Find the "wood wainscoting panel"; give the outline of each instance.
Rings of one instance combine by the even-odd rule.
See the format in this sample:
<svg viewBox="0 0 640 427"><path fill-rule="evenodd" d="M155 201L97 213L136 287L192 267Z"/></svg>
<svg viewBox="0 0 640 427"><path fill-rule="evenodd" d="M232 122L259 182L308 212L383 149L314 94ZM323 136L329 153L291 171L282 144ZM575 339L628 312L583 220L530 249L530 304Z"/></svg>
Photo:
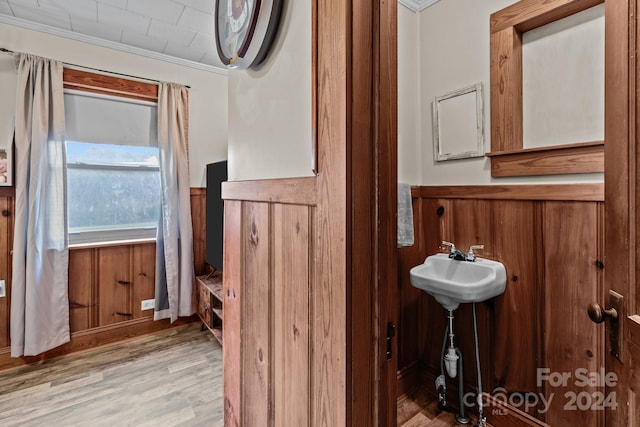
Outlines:
<svg viewBox="0 0 640 427"><path fill-rule="evenodd" d="M540 236L541 219L539 205L529 201L497 201L493 207L493 221L496 226L494 246L494 257L505 265L507 276L507 284L504 294L495 299L495 307L494 365L492 382L495 387L501 387L510 392L533 392L537 390L536 381L536 362L539 356L541 332L535 325L539 324L539 314L542 301L542 287L538 286L539 268L542 252Z"/></svg>
<svg viewBox="0 0 640 427"><path fill-rule="evenodd" d="M310 310L310 260L311 255L309 238L313 235L309 207L297 205L273 205L272 210L273 240L273 280L271 288L273 305L273 331L274 339L272 351L273 366L274 426L306 426L310 417L310 383L309 358L311 353L309 320Z"/></svg>
<svg viewBox="0 0 640 427"><path fill-rule="evenodd" d="M564 404L570 404L570 395L585 392L591 396L596 392L604 392L603 387L577 386L576 369L583 369L588 373L597 373L604 364L604 328L590 321L586 308L592 301L603 301L597 261L602 259L600 251L599 220L600 209L596 203L544 202L544 262L545 268L544 285L545 293L543 330L545 334L545 360L541 368L547 368L551 372L571 374L565 385L554 386L548 381L544 382L546 397L555 396L545 420L550 425L565 425L598 426L603 425L603 411L592 411L564 410Z"/></svg>
<svg viewBox="0 0 640 427"><path fill-rule="evenodd" d="M602 200L582 200L580 195L600 193L603 186L587 184L585 188L575 185L578 200L556 201L568 193L570 187L551 185L522 190L522 194L536 196L515 197L511 200L504 196L518 194L521 186L501 186L472 187L467 195L457 187L422 187L413 203L415 217L421 222L416 227L415 247L399 249L400 305L399 347L402 364L398 384L407 393L407 388L421 382L432 393L434 379L440 372L440 355L446 323L446 310L425 292L415 294L408 278L408 269L424 261L424 257L445 250L439 247L441 240L449 240L465 251L470 244L485 244L485 250L478 252L479 256L498 260L504 264L507 272L507 286L504 294L476 305L484 392L492 395L495 390L508 398L515 393L555 393L553 405L545 415L543 408L509 407L495 403L488 410L497 409L492 418L496 425L509 425L514 414L530 425L599 425L601 414L593 411L564 411L565 391L597 391L574 386L573 380L564 388L537 387L537 368L548 368L552 372L570 372L574 379L576 367L596 373L604 362L604 328L591 323L585 310L591 301L603 301L603 247L604 204ZM476 384L471 307L466 303L455 311L455 341L464 354L465 392L476 390ZM457 381L448 380L449 403L457 404ZM416 380L410 375L421 375L424 379ZM406 367L421 366L419 370ZM507 417L503 409L511 412Z"/></svg>
<svg viewBox="0 0 640 427"><path fill-rule="evenodd" d="M10 340L10 327L9 323L10 313L10 309L12 258L10 254L13 244L13 229L14 197L5 197L0 195L0 279L5 281L6 296L0 298L0 348L9 346Z"/></svg>
<svg viewBox="0 0 640 427"><path fill-rule="evenodd" d="M225 401L225 426L251 425L256 427L273 425L292 426L307 425L312 416L312 394L313 378L312 367L313 311L311 301L314 285L315 207L302 204L237 201L232 198L225 201L224 317Z"/></svg>
<svg viewBox="0 0 640 427"><path fill-rule="evenodd" d="M116 247L106 247L98 249L97 273L98 301L98 326L102 326L127 320L131 320L134 317L131 309L131 301L130 292L132 284L131 271L131 248L128 246L118 246Z"/></svg>
<svg viewBox="0 0 640 427"><path fill-rule="evenodd" d="M243 375L241 366L243 317L242 306L243 297L242 293L244 276L243 271L243 244L245 237L243 233L242 218L243 201L226 200L224 210L224 240L223 281L224 315L223 328L224 344L223 349L224 371L224 413L225 427L239 427L243 425L242 410L242 387Z"/></svg>
<svg viewBox="0 0 640 427"><path fill-rule="evenodd" d="M196 276L202 275L208 273L208 267L205 260L206 256L206 188L200 188L192 187L190 193L190 203L192 220L193 240L194 271Z"/></svg>
<svg viewBox="0 0 640 427"><path fill-rule="evenodd" d="M133 319L153 316L153 310L142 310L141 305L143 300L155 299L155 267L156 247L155 243L149 243L131 246L132 256L132 272L131 277L132 281L131 290L131 300Z"/></svg>
<svg viewBox="0 0 640 427"><path fill-rule="evenodd" d="M242 303L243 332L242 336L243 344L241 355L243 381L242 388L243 403L242 408L243 425L260 426L267 426L271 416L271 356L273 337L271 326L271 299L270 290L272 282L270 266L270 255L271 233L269 219L270 204L257 202L247 202L244 206L242 220L243 234L243 259L244 279L242 285L243 305Z"/></svg>
<svg viewBox="0 0 640 427"><path fill-rule="evenodd" d="M70 313L70 328L71 332L76 332L98 326L96 317L97 311L97 295L96 288L95 271L92 267L94 263L93 259L95 251L93 249L71 250L69 256L68 285Z"/></svg>

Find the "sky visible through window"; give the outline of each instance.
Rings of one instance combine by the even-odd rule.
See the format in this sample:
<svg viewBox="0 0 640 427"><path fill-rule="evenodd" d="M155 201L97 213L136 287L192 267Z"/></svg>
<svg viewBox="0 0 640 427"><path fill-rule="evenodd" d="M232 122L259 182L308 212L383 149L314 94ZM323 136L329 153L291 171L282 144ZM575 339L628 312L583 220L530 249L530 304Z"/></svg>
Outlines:
<svg viewBox="0 0 640 427"><path fill-rule="evenodd" d="M157 147L124 146L67 141L67 172L69 233L104 231L116 229L147 228L154 227L158 224L160 201L160 179Z"/></svg>

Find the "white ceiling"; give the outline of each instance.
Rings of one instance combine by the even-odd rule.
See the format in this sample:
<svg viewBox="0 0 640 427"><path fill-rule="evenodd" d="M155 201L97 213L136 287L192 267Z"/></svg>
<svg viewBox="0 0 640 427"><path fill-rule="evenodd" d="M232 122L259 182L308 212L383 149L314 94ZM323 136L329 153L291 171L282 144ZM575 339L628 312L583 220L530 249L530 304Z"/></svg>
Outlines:
<svg viewBox="0 0 640 427"><path fill-rule="evenodd" d="M210 71L219 72L225 68L218 57L214 35L214 10L215 0L0 0L0 22L73 39L135 53ZM439 0L397 0L402 4L417 12Z"/></svg>

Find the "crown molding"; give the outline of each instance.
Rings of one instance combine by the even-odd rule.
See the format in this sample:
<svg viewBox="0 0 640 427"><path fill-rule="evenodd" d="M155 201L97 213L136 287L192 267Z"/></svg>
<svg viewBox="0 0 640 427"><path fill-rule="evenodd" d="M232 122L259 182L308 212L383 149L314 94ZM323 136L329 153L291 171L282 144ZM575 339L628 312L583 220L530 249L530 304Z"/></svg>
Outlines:
<svg viewBox="0 0 640 427"><path fill-rule="evenodd" d="M423 10L439 1L440 0L398 0L399 3L405 6L411 10L417 13Z"/></svg>
<svg viewBox="0 0 640 427"><path fill-rule="evenodd" d="M144 49L83 34L38 23L33 22L7 15L0 14L0 23L6 24L51 35L61 37L94 45L137 55L161 61L222 75L228 75L228 69L200 63Z"/></svg>

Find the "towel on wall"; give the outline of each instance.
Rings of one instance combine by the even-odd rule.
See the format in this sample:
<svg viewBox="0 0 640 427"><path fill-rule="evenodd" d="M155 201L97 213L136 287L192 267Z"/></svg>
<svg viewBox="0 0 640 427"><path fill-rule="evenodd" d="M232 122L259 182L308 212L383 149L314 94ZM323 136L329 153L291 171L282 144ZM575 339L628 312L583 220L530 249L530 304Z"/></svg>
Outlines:
<svg viewBox="0 0 640 427"><path fill-rule="evenodd" d="M405 183L398 183L397 194L398 192L398 208L397 246L400 247L412 246L414 243L414 238L413 215L412 207L411 186Z"/></svg>

